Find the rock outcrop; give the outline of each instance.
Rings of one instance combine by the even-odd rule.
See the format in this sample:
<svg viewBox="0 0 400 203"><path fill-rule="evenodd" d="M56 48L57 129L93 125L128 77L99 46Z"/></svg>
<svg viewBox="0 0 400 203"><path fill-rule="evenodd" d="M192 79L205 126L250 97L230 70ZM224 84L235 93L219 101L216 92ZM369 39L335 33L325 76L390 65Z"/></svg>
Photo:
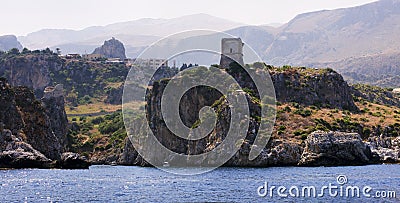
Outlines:
<svg viewBox="0 0 400 203"><path fill-rule="evenodd" d="M40 101L36 99L34 95L32 90L26 87L14 87L13 89L14 91L16 104L20 111L19 112L22 119L17 122L22 123L23 127L21 129L17 129L24 133L26 137L25 141L33 146L32 147L44 154L47 157L53 160L59 160L62 152L63 152L60 142L58 139L51 126L52 121L46 112L46 110ZM13 115L8 115L8 119L12 119ZM60 108L64 111L64 106L60 107L53 107L56 108Z"/></svg>
<svg viewBox="0 0 400 203"><path fill-rule="evenodd" d="M8 57L3 60L0 60L0 77L5 77L12 86L24 86L33 89L37 98L41 98L43 94L43 90L53 82L51 75L60 70L64 65L64 63L61 58L56 55L50 54L20 54L18 55L13 55L12 57Z"/></svg>
<svg viewBox="0 0 400 203"><path fill-rule="evenodd" d="M71 168L87 168L87 162L82 158L73 154L60 155L66 151L67 141L66 133L68 129L68 122L64 108L64 98L62 95L62 86L57 86L54 88L48 87L42 102L36 99L32 90L26 87L11 87L4 78L0 78L0 153L0 167L23 168L46 168L59 167L61 162L62 167L67 168L69 163Z"/></svg>
<svg viewBox="0 0 400 203"><path fill-rule="evenodd" d="M381 135L368 138L367 144L371 149L371 151L378 154L380 158L380 162L385 163L400 163L400 136L396 137L389 137L384 134L381 134Z"/></svg>
<svg viewBox="0 0 400 203"><path fill-rule="evenodd" d="M118 40L114 38L104 42L104 44L100 47L96 48L93 53L94 54L100 54L108 58L117 58L124 59L126 58L124 45Z"/></svg>
<svg viewBox="0 0 400 203"><path fill-rule="evenodd" d="M67 150L67 141L68 125L68 121L66 113L64 108L65 106L64 100L63 85L59 84L54 87L46 87L45 89L43 98L41 99L43 107L44 107L46 115L49 117L51 130L53 131L59 142L61 146L61 151L64 152Z"/></svg>
<svg viewBox="0 0 400 203"><path fill-rule="evenodd" d="M288 70L280 71L277 69L272 69L271 76L276 92L276 99L280 102L294 102L305 105L312 105L330 108L336 108L354 111L358 111L357 107L354 103L350 86L346 83L340 74L330 69L325 69L317 70L302 68L289 68Z"/></svg>
<svg viewBox="0 0 400 203"><path fill-rule="evenodd" d="M352 165L364 165L373 163L377 163L379 159L376 154L373 154L370 149L362 140L359 134L355 133L329 132L317 131L308 136L305 142L305 147L298 165L301 166L329 166Z"/></svg>
<svg viewBox="0 0 400 203"><path fill-rule="evenodd" d="M1 129L0 134L0 168L50 168L54 166L54 162L41 153L35 149L29 144L21 140L23 138L19 138L11 133L11 131L6 129Z"/></svg>
<svg viewBox="0 0 400 203"><path fill-rule="evenodd" d="M60 167L64 169L88 169L91 164L89 162L86 157L82 156L78 155L80 154L69 152L67 152L62 154L60 163Z"/></svg>
<svg viewBox="0 0 400 203"><path fill-rule="evenodd" d="M13 48L16 48L20 50L22 49L22 45L20 43L17 39L16 36L12 35L3 35L5 36L0 36L0 51L7 51Z"/></svg>

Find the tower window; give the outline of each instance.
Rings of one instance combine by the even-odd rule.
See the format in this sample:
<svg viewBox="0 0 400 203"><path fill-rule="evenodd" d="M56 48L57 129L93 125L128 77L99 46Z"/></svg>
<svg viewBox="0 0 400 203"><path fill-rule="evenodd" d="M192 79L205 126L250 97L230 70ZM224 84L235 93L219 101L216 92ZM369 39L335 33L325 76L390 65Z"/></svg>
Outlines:
<svg viewBox="0 0 400 203"><path fill-rule="evenodd" d="M231 47L230 49L230 53L233 53L233 51Z"/></svg>

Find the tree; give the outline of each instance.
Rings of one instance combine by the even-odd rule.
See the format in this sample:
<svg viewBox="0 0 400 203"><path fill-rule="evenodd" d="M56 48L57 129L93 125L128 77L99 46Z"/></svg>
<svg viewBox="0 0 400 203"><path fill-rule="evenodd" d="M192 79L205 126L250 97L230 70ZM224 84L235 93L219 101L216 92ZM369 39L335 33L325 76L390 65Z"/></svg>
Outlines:
<svg viewBox="0 0 400 203"><path fill-rule="evenodd" d="M11 54L16 55L20 54L20 53L19 49L15 48L13 48L7 52L9 53L7 54Z"/></svg>
<svg viewBox="0 0 400 203"><path fill-rule="evenodd" d="M32 52L28 49L26 48L23 48L22 53L23 54L27 54Z"/></svg>

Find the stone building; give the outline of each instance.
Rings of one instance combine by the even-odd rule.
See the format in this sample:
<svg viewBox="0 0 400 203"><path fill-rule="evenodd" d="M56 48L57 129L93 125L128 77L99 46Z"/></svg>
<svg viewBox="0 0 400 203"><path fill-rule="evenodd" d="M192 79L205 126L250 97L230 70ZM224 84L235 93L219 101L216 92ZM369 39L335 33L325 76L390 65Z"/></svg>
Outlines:
<svg viewBox="0 0 400 203"><path fill-rule="evenodd" d="M244 66L243 53L243 46L244 44L240 38L223 38L221 42L221 53L220 66L223 68L229 68L229 64L235 61L239 64L243 66Z"/></svg>

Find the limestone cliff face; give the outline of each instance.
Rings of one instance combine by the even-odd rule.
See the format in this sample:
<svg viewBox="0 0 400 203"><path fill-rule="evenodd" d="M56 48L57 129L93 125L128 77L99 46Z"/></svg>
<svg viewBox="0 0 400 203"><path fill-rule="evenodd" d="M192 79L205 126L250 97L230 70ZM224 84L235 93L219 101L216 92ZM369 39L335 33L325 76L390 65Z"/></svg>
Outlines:
<svg viewBox="0 0 400 203"><path fill-rule="evenodd" d="M60 70L63 66L63 62L58 56L46 54L33 54L29 55L17 55L0 61L0 76L6 77L11 86L25 86L34 89L39 99L41 97L44 89L52 83L50 73Z"/></svg>
<svg viewBox="0 0 400 203"><path fill-rule="evenodd" d="M259 117L260 108L259 104L255 103L251 95L245 93L251 114L250 123L246 138L240 149L225 165L230 166L278 166L289 165L294 166L299 164L304 165L330 165L322 160L311 160L312 155L308 156L303 150L318 157L326 153L344 153L343 156L333 158L338 162L331 162L340 165L345 163L349 160L354 160L354 165L365 164L372 162L371 152L364 144L360 138L354 138L351 134L346 134L332 144L329 136L325 136L325 141L318 139L311 143L313 135L309 136L311 140L305 145L298 142L283 140L272 138L256 159L250 161L248 157L252 145L258 132L259 124L255 118ZM211 150L225 138L230 126L230 109L226 101L218 93L206 88L193 88L184 95L180 102L180 116L184 124L189 127L193 126L197 119L199 110L205 106L212 106L218 114L217 122L215 128L208 136L196 141L188 141L174 135L166 126L161 114L161 97L169 80L154 81L147 99L147 118L155 135L160 142L169 149L177 153L186 154L200 154ZM326 70L307 72L308 70L284 70L270 69L278 102L296 102L302 105L317 105L354 111L358 110L351 95L351 89L339 74L333 71ZM148 165L133 148L128 139L119 163L135 165ZM241 86L254 90L254 84L239 72L232 71L231 73ZM320 146L326 147L323 152L313 152ZM341 152L354 146L359 148L346 152ZM173 162L165 157L159 157L164 161ZM335 143L341 148L338 152ZM339 144L342 140L346 144Z"/></svg>
<svg viewBox="0 0 400 203"><path fill-rule="evenodd" d="M67 120L62 119L65 112L63 104L44 100L45 106L40 101L36 100L32 90L26 87L10 87L4 79L0 79L0 87L2 91L0 93L0 105L2 105L0 109L0 124L3 129L10 129L14 135L23 141L30 144L34 148L52 160L59 160L63 151L62 143L59 138L65 139L67 128L61 129L62 127L67 125ZM47 98L51 100L54 98Z"/></svg>
<svg viewBox="0 0 400 203"><path fill-rule="evenodd" d="M53 131L59 142L61 146L61 151L63 152L67 151L67 135L69 126L68 125L68 121L66 113L64 108L65 104L64 100L63 87L60 83L54 87L46 87L43 98L41 100L46 114L49 118L51 130Z"/></svg>
<svg viewBox="0 0 400 203"><path fill-rule="evenodd" d="M357 111L358 109L355 105L351 94L352 90L340 74L332 70L318 70L311 72L309 69L301 68L297 70L292 70L280 71L272 70L271 75L275 88L277 100L281 102L296 102L300 104L321 106L331 108L336 108Z"/></svg>
<svg viewBox="0 0 400 203"><path fill-rule="evenodd" d="M11 130L4 129L0 129L0 167L3 168L49 168L53 166L55 162L54 162L35 149L29 144L25 142L20 138L12 134Z"/></svg>
<svg viewBox="0 0 400 203"><path fill-rule="evenodd" d="M370 149L362 140L359 134L355 133L349 133L329 132L329 133L317 131L308 136L306 142L306 146L305 147L299 163L300 166L327 166L350 165L362 165L374 163L377 163L378 159L378 156L373 154Z"/></svg>
<svg viewBox="0 0 400 203"><path fill-rule="evenodd" d="M17 36L11 35L3 35L5 36L0 36L0 51L7 51L13 48L22 49L22 45L18 41L16 37Z"/></svg>
<svg viewBox="0 0 400 203"><path fill-rule="evenodd" d="M100 47L96 48L93 53L94 54L100 54L108 58L117 58L124 59L126 58L124 45L118 40L114 38L104 42L104 44Z"/></svg>
<svg viewBox="0 0 400 203"><path fill-rule="evenodd" d="M400 137L398 133L396 132L399 132L400 124L397 124L393 126L389 126L382 129L378 126L373 132L373 136L369 137L366 143L371 149L371 151L378 154L380 158L380 161L384 163L400 163Z"/></svg>

